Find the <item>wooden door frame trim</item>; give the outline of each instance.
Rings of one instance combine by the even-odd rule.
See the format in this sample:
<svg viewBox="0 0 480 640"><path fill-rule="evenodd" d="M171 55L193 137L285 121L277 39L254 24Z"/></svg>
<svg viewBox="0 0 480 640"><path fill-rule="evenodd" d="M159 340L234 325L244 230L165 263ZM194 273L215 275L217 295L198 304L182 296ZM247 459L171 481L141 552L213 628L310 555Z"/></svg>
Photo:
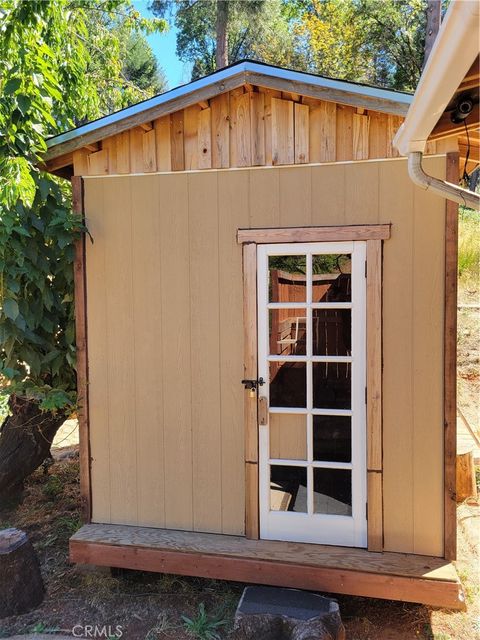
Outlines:
<svg viewBox="0 0 480 640"><path fill-rule="evenodd" d="M238 244L248 243L267 244L300 242L304 243L311 242L333 242L363 240L384 240L390 238L391 224L374 224L370 225L355 225L333 226L267 228L251 229L237 229L237 240Z"/></svg>
<svg viewBox="0 0 480 640"><path fill-rule="evenodd" d="M257 397L252 398L246 389L244 393L245 455L245 534L248 539L259 539L259 481L258 458L258 440ZM257 251L256 243L243 244L243 308L244 330L244 379L256 380L258 376L257 325Z"/></svg>
<svg viewBox="0 0 480 640"><path fill-rule="evenodd" d="M274 229L238 229L237 241L243 245L244 345L244 377L256 379L258 374L257 333L257 244L283 242L290 242L366 240L366 306L367 312L366 335L366 366L367 404L366 408L367 484L367 542L369 551L383 551L383 429L382 394L382 240L390 237L391 224L379 225L358 225L339 227L305 227ZM245 441L245 476L246 480L245 519L245 534L248 539L259 539L259 480L257 403L246 392L244 401Z"/></svg>
<svg viewBox="0 0 480 640"><path fill-rule="evenodd" d="M457 339L457 272L458 250L458 205L447 199L445 215L445 274L444 315L444 557L449 560L455 560L457 551L457 539L456 528L457 524L456 505L456 417ZM446 159L446 180L457 185L459 178L459 152L447 152Z"/></svg>
<svg viewBox="0 0 480 640"><path fill-rule="evenodd" d="M88 368L87 298L86 277L86 236L83 232L75 244L74 276L75 321L76 337L76 352L77 392L79 435L80 489L80 495L82 519L86 524L91 521L92 502L91 487L91 463L89 425ZM71 179L72 189L72 206L73 212L81 216L85 224L84 193L84 182L82 177L74 175Z"/></svg>
<svg viewBox="0 0 480 640"><path fill-rule="evenodd" d="M383 551L383 439L382 378L382 355L383 351L382 338L383 334L382 319L382 240L368 240L366 258L366 370L366 401L367 487L367 538L368 550L378 552Z"/></svg>

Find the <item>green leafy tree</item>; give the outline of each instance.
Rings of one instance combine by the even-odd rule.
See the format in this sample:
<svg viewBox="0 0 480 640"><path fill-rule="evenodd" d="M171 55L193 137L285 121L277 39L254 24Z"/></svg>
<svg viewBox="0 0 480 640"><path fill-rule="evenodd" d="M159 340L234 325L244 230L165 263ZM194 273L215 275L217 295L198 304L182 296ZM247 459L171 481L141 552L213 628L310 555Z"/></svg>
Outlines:
<svg viewBox="0 0 480 640"><path fill-rule="evenodd" d="M40 464L48 453L54 435L66 416L76 409L76 392L73 287L74 242L84 230L81 220L71 212L69 185L41 170L42 157L46 149L45 138L82 120L100 115L107 104L124 99L123 60L117 59L121 46L104 53L102 46L113 37L106 27L109 21L121 22L124 29L163 28L164 22L145 22L126 0L110 0L101 3L60 0L0 0L0 354L0 390L8 399L10 413L0 428L0 504L21 489L24 478ZM98 95L99 83L106 95ZM99 59L107 61L104 68Z"/></svg>
<svg viewBox="0 0 480 640"><path fill-rule="evenodd" d="M192 79L198 78L243 58L253 58L275 64L287 66L295 66L298 56L294 43L295 36L289 28L289 5L281 0L196 0L152 0L151 9L155 14L169 19L178 28L176 53L182 61L192 63Z"/></svg>
<svg viewBox="0 0 480 640"><path fill-rule="evenodd" d="M424 0L297 0L292 2L294 9L294 27L299 38L304 68L325 75L410 91L415 89L420 76L424 59L427 21L429 3ZM443 12L448 4L448 0L442 0Z"/></svg>
<svg viewBox="0 0 480 640"><path fill-rule="evenodd" d="M150 32L153 27L165 27L164 21L155 20L151 22L142 18L139 13L132 10L126 1L122 0L121 4L111 11L105 11L98 8L105 6L98 2L88 2L88 8L84 10L86 31L89 38L82 37L89 56L86 62L85 80L94 90L88 97L89 101L87 114L89 119L107 114L153 96L165 89L165 79L152 51L144 36L143 31Z"/></svg>
<svg viewBox="0 0 480 640"><path fill-rule="evenodd" d="M350 80L365 79L369 71L371 62L365 48L365 41L361 26L356 19L354 2L350 0L311 0L310 2L297 2L297 19L294 23L294 28L299 37L299 45L301 49L303 63L302 66L306 69L323 75Z"/></svg>
<svg viewBox="0 0 480 640"><path fill-rule="evenodd" d="M157 60L143 33L136 32L130 34L127 43L125 61L123 67L123 73L126 79L141 91L150 92L154 95L158 94L166 90L167 86L167 82L164 73L159 67Z"/></svg>
<svg viewBox="0 0 480 640"><path fill-rule="evenodd" d="M177 28L177 55L184 61L192 64L192 79L198 78L239 59L248 58L339 78L405 90L415 90L424 61L428 11L435 0L268 0L245 2L237 0L153 0L151 8L155 14L169 19ZM449 0L441 0L444 12Z"/></svg>

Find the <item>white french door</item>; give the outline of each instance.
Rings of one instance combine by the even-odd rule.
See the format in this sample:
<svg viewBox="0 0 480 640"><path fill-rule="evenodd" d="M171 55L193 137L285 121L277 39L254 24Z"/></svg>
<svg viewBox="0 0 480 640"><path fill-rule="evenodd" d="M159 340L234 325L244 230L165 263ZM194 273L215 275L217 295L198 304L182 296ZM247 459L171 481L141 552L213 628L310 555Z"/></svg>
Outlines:
<svg viewBox="0 0 480 640"><path fill-rule="evenodd" d="M258 339L258 377L264 381L259 388L259 395L268 409L259 426L259 472L260 538L268 539L364 547L367 543L366 498L365 308L366 304L365 241L257 245Z"/></svg>

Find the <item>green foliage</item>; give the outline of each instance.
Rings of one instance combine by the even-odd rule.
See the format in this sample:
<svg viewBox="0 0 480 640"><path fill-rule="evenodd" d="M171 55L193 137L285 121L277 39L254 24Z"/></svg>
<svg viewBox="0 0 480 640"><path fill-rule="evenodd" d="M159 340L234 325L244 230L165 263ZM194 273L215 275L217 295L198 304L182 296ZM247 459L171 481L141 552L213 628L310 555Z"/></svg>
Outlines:
<svg viewBox="0 0 480 640"><path fill-rule="evenodd" d="M350 0L313 0L309 2L297 2L298 11L295 29L299 37L299 42L302 50L303 64L305 69L324 75L351 80L365 79L369 66L369 62L363 46L363 34L361 26L356 19L354 3Z"/></svg>
<svg viewBox="0 0 480 640"><path fill-rule="evenodd" d="M320 74L404 90L412 91L416 88L423 64L427 10L427 0L397 0L393 1L377 0L293 0L295 25L302 47L305 68ZM443 0L443 11L447 7L449 0Z"/></svg>
<svg viewBox="0 0 480 640"><path fill-rule="evenodd" d="M228 5L228 21L227 25L228 43L228 59L231 64L241 59L252 58L278 65L293 66L299 61L293 42L294 35L289 27L288 14L288 4L279 0L229 0ZM153 0L151 8L156 15L167 16L177 29L177 54L182 61L193 63L192 80L215 71L217 0Z"/></svg>
<svg viewBox="0 0 480 640"><path fill-rule="evenodd" d="M42 2L34 1L26 3L13 0L2 0L0 7L0 82L2 96L0 104L0 204L4 207L14 207L19 199L27 206L32 206L36 189L32 168L46 150L45 137L49 132L67 127L71 124L72 116L77 110L76 105L82 103L78 80L86 68L82 61L86 57L83 45L79 40L69 49L64 46L63 39L70 27L81 29L81 22L64 16L62 3ZM50 29L50 25L56 25L56 29Z"/></svg>
<svg viewBox="0 0 480 640"><path fill-rule="evenodd" d="M306 274L306 260L305 256L285 256L269 256L269 269L276 269L294 274Z"/></svg>
<svg viewBox="0 0 480 640"><path fill-rule="evenodd" d="M427 0L397 0L393 3L386 3L379 0L361 0L355 10L355 19L359 21L360 27L366 36L364 45L371 61L371 69L366 79L376 84L383 85L398 89L414 91L420 77L424 55L427 4Z"/></svg>
<svg viewBox="0 0 480 640"><path fill-rule="evenodd" d="M157 60L144 35L138 32L130 33L127 43L126 50L126 56L123 68L123 72L128 81L143 91L151 92L154 95L165 91L167 85L165 76L159 68Z"/></svg>
<svg viewBox="0 0 480 640"><path fill-rule="evenodd" d="M424 54L427 0L265 0L257 2L246 2L231 0L228 4L228 50L230 64L245 57L338 78L407 90L414 90L420 75ZM177 28L177 56L193 65L192 78L196 78L214 71L217 28L217 4L215 0L153 0L151 8L157 15L168 18ZM444 11L450 0L442 0Z"/></svg>
<svg viewBox="0 0 480 640"><path fill-rule="evenodd" d="M334 254L325 255L317 255L313 257L312 266L312 274L325 274L343 272L350 272L351 255L343 254L338 255ZM283 271L294 274L306 274L306 260L305 256L269 256L269 268Z"/></svg>
<svg viewBox="0 0 480 640"><path fill-rule="evenodd" d="M220 637L219 632L220 627L225 626L228 621L209 616L206 611L204 603L200 603L198 614L195 618L189 618L183 615L182 618L186 630L193 638L197 638L199 640L219 640Z"/></svg>
<svg viewBox="0 0 480 640"><path fill-rule="evenodd" d="M55 520L55 529L58 535L62 536L66 542L82 525L81 518L77 515L65 515L60 517ZM63 491L63 483L62 485L62 493Z"/></svg>
<svg viewBox="0 0 480 640"><path fill-rule="evenodd" d="M75 403L74 389L75 385L75 359L73 285L74 242L83 228L81 220L71 212L69 194L65 187L44 174L32 172L32 178L35 184L35 194L32 205L28 207L18 200L15 206L2 211L0 230L1 305L0 318L0 342L3 346L0 372L8 382L7 391L41 399L43 408L52 410Z"/></svg>
<svg viewBox="0 0 480 640"><path fill-rule="evenodd" d="M45 138L73 126L77 122L101 115L106 109L119 107L152 94L159 87L152 80L158 76L156 68L142 66L142 56L125 56L132 33L163 29L166 23L161 20L146 20L134 9L129 0L106 0L100 3L89 0L0 0L0 358L0 403L4 409L6 397L13 393L37 400L43 410L72 409L76 404L73 275L74 243L85 230L79 217L72 213L69 184L40 170L46 147ZM126 59L134 76L131 80L124 77L123 69ZM143 63L149 61L145 42L142 46Z"/></svg>
<svg viewBox="0 0 480 640"><path fill-rule="evenodd" d="M97 2L89 2L85 15L85 23L88 36L88 63L84 78L88 103L88 119L93 119L138 102L165 90L166 82L151 49L142 33L149 33L153 30L162 31L166 28L166 21L159 19L144 19L130 4L129 0L116 0L112 11L105 11L105 5Z"/></svg>
<svg viewBox="0 0 480 640"><path fill-rule="evenodd" d="M37 623L30 627L29 630L30 633L54 634L58 633L60 631L59 627L49 627L46 623L42 622L37 622Z"/></svg>
<svg viewBox="0 0 480 640"><path fill-rule="evenodd" d="M63 492L63 485L59 477L55 475L51 475L46 482L42 488L42 492L48 499L52 500Z"/></svg>
<svg viewBox="0 0 480 640"><path fill-rule="evenodd" d="M479 213L471 209L460 207L459 212L459 242L458 265L458 272L460 280L467 284L470 282L478 283L480 279L480 218Z"/></svg>

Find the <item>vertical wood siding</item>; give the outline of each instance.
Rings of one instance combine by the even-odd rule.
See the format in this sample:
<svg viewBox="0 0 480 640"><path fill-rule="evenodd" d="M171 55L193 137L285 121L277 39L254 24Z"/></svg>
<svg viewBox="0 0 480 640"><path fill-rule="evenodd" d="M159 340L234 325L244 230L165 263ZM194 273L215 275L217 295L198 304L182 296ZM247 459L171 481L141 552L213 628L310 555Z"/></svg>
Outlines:
<svg viewBox="0 0 480 640"><path fill-rule="evenodd" d="M245 86L184 109L100 141L97 150L80 149L73 153L74 175L94 175L161 172L218 168L301 164L395 157L397 153L391 144L394 134L403 121L402 117L320 100L296 94L290 94L255 86ZM435 153L436 142L429 145L428 153Z"/></svg>
<svg viewBox="0 0 480 640"><path fill-rule="evenodd" d="M441 555L443 550L443 424L442 411L443 243L445 208L441 199L415 188L408 177L404 159L346 164L85 179L86 216L95 244L87 243L87 278L93 505L93 521L135 524L237 534L244 533L244 476L243 371L242 268L241 247L236 244L237 228L253 227L378 223L392 223L392 237L384 243L383 322L383 444L384 546L386 550ZM444 176L444 158L426 159L429 172ZM217 105L220 137L222 108Z"/></svg>

